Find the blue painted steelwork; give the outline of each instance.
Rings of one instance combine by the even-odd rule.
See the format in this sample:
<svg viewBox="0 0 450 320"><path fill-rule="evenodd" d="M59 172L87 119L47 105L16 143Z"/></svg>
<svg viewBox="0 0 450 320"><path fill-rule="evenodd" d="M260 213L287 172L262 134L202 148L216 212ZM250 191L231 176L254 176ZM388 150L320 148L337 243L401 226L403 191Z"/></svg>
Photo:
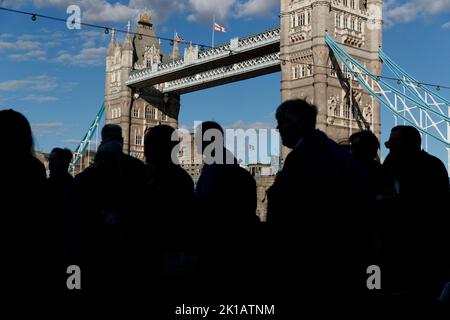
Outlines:
<svg viewBox="0 0 450 320"><path fill-rule="evenodd" d="M444 135L438 129L439 135L430 132L429 128L433 127L437 128L437 125L443 123L450 124L450 118L441 111L443 110L437 110L430 105L419 96L413 92L413 96L408 95L400 91L377 75L374 74L352 57L343 49L326 33L325 36L325 41L335 55L344 65L352 75L367 91L383 105L389 109L392 113L417 129L424 134L432 137L449 148L450 146L450 139ZM441 119L438 122L434 121L433 125L428 127L423 127L410 112L411 108L407 108L402 112L409 112L411 118L406 117L401 111L400 113L385 94L392 91L396 96L402 98L403 104L407 100L414 104L414 108L418 108L425 113L426 117L430 118L430 112ZM381 92L376 92L374 88L364 79L364 75L368 76L379 88ZM355 66L360 71L354 71ZM384 90L387 87L390 91ZM414 80L416 84L419 81Z"/></svg>
<svg viewBox="0 0 450 320"><path fill-rule="evenodd" d="M95 133L98 129L99 124L105 110L105 104L103 103L94 120L86 133L83 137L80 143L77 147L74 152L74 157L69 167L69 172L72 174L77 164L81 159L83 154L86 150Z"/></svg>

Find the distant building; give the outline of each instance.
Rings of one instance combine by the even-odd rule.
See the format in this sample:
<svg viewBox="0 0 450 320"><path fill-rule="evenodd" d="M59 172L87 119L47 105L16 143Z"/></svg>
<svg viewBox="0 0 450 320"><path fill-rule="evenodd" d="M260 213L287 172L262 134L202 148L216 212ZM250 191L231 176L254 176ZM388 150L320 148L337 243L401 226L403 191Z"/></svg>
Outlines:
<svg viewBox="0 0 450 320"><path fill-rule="evenodd" d="M189 173L195 184L196 184L201 173L203 166L203 162L201 154L197 153L194 140L194 134L192 131L189 135L184 135L180 136L180 142L179 159L181 167ZM188 143L184 143L183 139L187 139L189 137L190 141Z"/></svg>
<svg viewBox="0 0 450 320"><path fill-rule="evenodd" d="M275 180L275 176L273 175L264 176L260 175L261 176L255 176L256 183L257 189L257 206L256 213L261 220L262 221L266 221L267 213L267 191L269 187L273 184Z"/></svg>
<svg viewBox="0 0 450 320"><path fill-rule="evenodd" d="M46 170L48 173L49 164L48 166L49 153L45 153L40 151L36 151L35 150L34 155L42 164L44 164Z"/></svg>
<svg viewBox="0 0 450 320"><path fill-rule="evenodd" d="M276 174L276 168L271 164L267 164L257 163L255 164L250 164L247 166L249 171L254 177L261 176L272 176Z"/></svg>

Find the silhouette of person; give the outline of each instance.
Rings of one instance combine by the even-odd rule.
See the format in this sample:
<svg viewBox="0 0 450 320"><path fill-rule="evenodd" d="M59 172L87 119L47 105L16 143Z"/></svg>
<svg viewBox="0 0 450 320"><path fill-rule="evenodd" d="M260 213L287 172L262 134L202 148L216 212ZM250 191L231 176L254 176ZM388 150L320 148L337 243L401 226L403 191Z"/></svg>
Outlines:
<svg viewBox="0 0 450 320"><path fill-rule="evenodd" d="M147 275L148 285L158 288L161 293L165 293L172 297L182 294L188 280L188 276L192 276L194 265L192 242L193 233L192 226L193 222L192 213L194 190L194 184L191 177L178 163L178 137L175 129L167 125L159 125L149 129L145 136L144 143L144 152L147 164L146 181L143 197L145 201L144 214L136 217L137 221L131 223L135 226L134 237L135 249L139 250L136 256L140 272L135 274ZM137 284L142 285L142 279L136 279Z"/></svg>
<svg viewBox="0 0 450 320"><path fill-rule="evenodd" d="M50 174L47 180L48 196L53 200L48 205L48 213L52 218L52 224L53 228L58 235L54 240L55 246L58 246L58 251L62 256L64 253L64 258L68 258L68 249L70 218L72 214L71 210L73 209L72 200L72 196L74 184L72 175L69 174L68 170L73 157L72 152L68 149L54 148L49 155L49 168ZM65 279L68 275L64 272L60 281L61 283L61 288L65 288ZM70 264L70 260L65 261L66 267Z"/></svg>
<svg viewBox="0 0 450 320"><path fill-rule="evenodd" d="M144 171L144 165L142 161L132 156L127 154L123 154L125 161L125 166L126 174L132 179L137 181L134 182L140 185L144 182L145 169ZM103 127L101 134L102 139L102 143L106 143L110 141L115 141L123 145L122 129L119 125L115 124L108 124Z"/></svg>
<svg viewBox="0 0 450 320"><path fill-rule="evenodd" d="M417 299L437 300L444 285L449 279L444 278L449 269L447 254L449 247L446 237L445 222L446 211L437 209L448 203L449 182L448 175L444 165L440 160L421 149L421 137L419 131L411 126L395 126L391 131L389 139L385 144L390 151L383 164L383 166L394 180L395 188L398 194L398 202L394 208L389 223L390 229L388 241L390 270L391 290L396 293L401 293L406 298Z"/></svg>
<svg viewBox="0 0 450 320"><path fill-rule="evenodd" d="M361 131L351 135L349 139L351 152L355 160L359 161L366 170L371 195L374 199L378 196L382 196L393 191L393 184L378 159L378 151L380 146L378 139L374 133L370 131Z"/></svg>
<svg viewBox="0 0 450 320"><path fill-rule="evenodd" d="M196 203L200 216L201 232L200 265L204 281L203 285L217 293L221 291L225 294L231 290L242 293L253 288L256 281L256 268L254 264L255 234L259 219L256 215L256 182L250 173L239 165L232 153L224 147L224 129L216 122L209 121L196 128L195 137L196 146L202 153L205 162L196 187Z"/></svg>
<svg viewBox="0 0 450 320"><path fill-rule="evenodd" d="M57 253L52 245L53 231L50 227L51 221L48 215L43 214L47 203L46 194L46 173L44 165L34 157L32 131L28 120L19 112L10 109L0 111L0 134L2 138L0 156L0 173L2 217L2 272L3 276L2 287L8 294L9 300L19 296L23 299L29 298L25 294L38 292L42 294L55 292L55 280L54 276L58 271L56 261Z"/></svg>
<svg viewBox="0 0 450 320"><path fill-rule="evenodd" d="M327 287L339 288L337 293L333 295L332 300L353 296L365 287L365 270L362 266L361 248L358 247L363 220L360 214L356 214L360 204L365 203L367 197L365 172L359 164L355 162L349 152L328 138L326 134L316 128L317 108L305 100L287 100L279 106L276 112L277 126L284 146L293 149L286 158L283 168L278 174L273 185L268 190L268 207L267 220L271 246L268 264L272 291L287 292L289 286L295 287L306 295L312 301L325 298L323 294ZM331 272L336 276L331 279L327 276Z"/></svg>
<svg viewBox="0 0 450 320"><path fill-rule="evenodd" d="M85 292L94 294L103 293L108 295L120 292L124 287L127 275L126 251L127 241L131 231L130 220L133 215L141 212L140 208L144 183L144 166L141 161L123 153L123 140L120 126L114 125L106 125L102 131L102 141L97 151L93 164L84 171L76 176L74 182L75 215L72 220L70 247L72 259L77 260L85 267Z"/></svg>
<svg viewBox="0 0 450 320"><path fill-rule="evenodd" d="M58 197L62 199L62 202L66 202L68 197L72 190L73 186L73 177L69 174L68 170L73 157L72 153L69 149L55 148L50 152L49 158L49 172L50 172L48 180L50 191L53 195Z"/></svg>
<svg viewBox="0 0 450 320"><path fill-rule="evenodd" d="M353 156L366 170L371 201L366 210L369 212L371 217L380 217L367 222L366 227L367 231L366 234L368 243L366 252L367 254L367 265L378 265L383 270L385 255L384 240L386 236L386 213L390 208L395 197L393 182L381 164L378 159L378 151L380 147L379 140L373 132L369 131L360 131L350 136L350 149ZM373 293L378 293L376 289Z"/></svg>

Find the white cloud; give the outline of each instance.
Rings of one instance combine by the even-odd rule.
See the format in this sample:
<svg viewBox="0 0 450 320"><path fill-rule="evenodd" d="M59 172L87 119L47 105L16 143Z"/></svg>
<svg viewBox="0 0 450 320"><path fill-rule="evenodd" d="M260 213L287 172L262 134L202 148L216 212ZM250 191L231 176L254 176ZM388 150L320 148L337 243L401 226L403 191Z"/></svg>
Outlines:
<svg viewBox="0 0 450 320"><path fill-rule="evenodd" d="M4 7L8 8L17 9L22 7L32 1L28 0L1 0L0 3L1 6Z"/></svg>
<svg viewBox="0 0 450 320"><path fill-rule="evenodd" d="M400 2L396 0L387 0L384 4L384 16L385 22L388 27L398 23L408 23L420 17L434 16L436 15L450 13L450 0L413 0L406 2Z"/></svg>
<svg viewBox="0 0 450 320"><path fill-rule="evenodd" d="M56 122L50 122L46 123L31 123L31 127L34 135L41 137L43 137L51 135L59 135L63 132L67 130L66 129L63 124L64 123Z"/></svg>
<svg viewBox="0 0 450 320"><path fill-rule="evenodd" d="M22 54L13 54L9 55L9 58L14 61L18 61L37 60L43 61L47 59L47 55L46 51L40 50L32 50Z"/></svg>
<svg viewBox="0 0 450 320"><path fill-rule="evenodd" d="M44 75L35 76L24 78L26 79L10 80L0 82L0 91L14 91L24 89L28 91L48 92L54 90L58 85L55 78L44 74Z"/></svg>
<svg viewBox="0 0 450 320"><path fill-rule="evenodd" d="M236 3L236 0L189 0L189 11L191 12L188 16L188 21L197 21L208 22L212 21L214 14L216 18L216 21L221 22L225 21L232 13L233 7Z"/></svg>
<svg viewBox="0 0 450 320"><path fill-rule="evenodd" d="M22 100L27 101L31 101L41 103L45 102L58 101L59 99L59 98L52 96L31 95L28 95L21 99Z"/></svg>
<svg viewBox="0 0 450 320"><path fill-rule="evenodd" d="M185 0L130 0L129 7L136 9L138 13L135 18L137 18L139 14L142 14L143 10L147 8L149 11L155 24L158 25L165 21L167 19L172 15L177 14L183 12L187 9L187 1Z"/></svg>
<svg viewBox="0 0 450 320"><path fill-rule="evenodd" d="M441 26L443 27L441 28L446 29L450 30L450 21L445 23Z"/></svg>
<svg viewBox="0 0 450 320"><path fill-rule="evenodd" d="M80 139L68 139L64 140L61 142L65 143L73 145L78 145L80 143Z"/></svg>
<svg viewBox="0 0 450 320"><path fill-rule="evenodd" d="M33 0L34 6L38 8L51 7L55 7L65 9L69 6L74 4L79 6L81 10L81 14L82 22L104 22L113 21L113 22L130 20L134 19L138 16L139 10L119 2L111 3L105 0L81 0L77 1L69 0Z"/></svg>
<svg viewBox="0 0 450 320"><path fill-rule="evenodd" d="M243 3L238 3L236 7L236 17L263 16L267 16L271 14L278 14L279 9L280 5L280 0L249 0Z"/></svg>
<svg viewBox="0 0 450 320"><path fill-rule="evenodd" d="M96 0L27 0L4 0L5 7L23 7L26 3L31 4L38 8L54 7L65 10L70 5L74 4L79 5L82 13L82 22L96 23L107 22L126 22L127 20L136 21L146 7L149 11L156 25L159 25L171 16L181 13L186 13L188 21L205 22L210 22L215 14L218 22L224 23L228 19L232 17L236 18L258 16L267 16L273 13L278 12L279 0L129 0L128 4L123 4L118 1Z"/></svg>
<svg viewBox="0 0 450 320"><path fill-rule="evenodd" d="M11 42L5 41L0 41L0 51L5 50L28 50L37 49L40 47L40 43L35 41L20 40L19 38L19 40Z"/></svg>
<svg viewBox="0 0 450 320"><path fill-rule="evenodd" d="M104 64L106 55L107 47L100 47L96 48L82 48L79 53L73 54L64 51L60 53L56 59L57 62L64 63L81 66L99 66Z"/></svg>

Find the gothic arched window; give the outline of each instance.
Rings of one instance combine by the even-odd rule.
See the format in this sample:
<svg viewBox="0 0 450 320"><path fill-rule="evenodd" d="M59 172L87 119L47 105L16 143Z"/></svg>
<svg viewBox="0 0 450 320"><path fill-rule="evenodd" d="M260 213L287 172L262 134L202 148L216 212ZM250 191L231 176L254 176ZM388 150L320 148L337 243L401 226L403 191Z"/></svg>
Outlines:
<svg viewBox="0 0 450 320"><path fill-rule="evenodd" d="M150 120L154 120L154 116L152 114L153 108L149 106L146 106L145 109L145 119Z"/></svg>
<svg viewBox="0 0 450 320"><path fill-rule="evenodd" d="M341 108L339 103L336 103L336 106L334 112L334 116L337 117L341 117Z"/></svg>
<svg viewBox="0 0 450 320"><path fill-rule="evenodd" d="M142 135L140 135L140 132L137 132L135 138L135 144L140 146L141 144L142 146Z"/></svg>
<svg viewBox="0 0 450 320"><path fill-rule="evenodd" d="M138 118L139 118L139 108L135 107L133 110L133 117Z"/></svg>
<svg viewBox="0 0 450 320"><path fill-rule="evenodd" d="M351 112L350 109L350 104L346 104L346 105L344 109L344 118L345 118L349 119L350 117Z"/></svg>
<svg viewBox="0 0 450 320"><path fill-rule="evenodd" d="M298 68L297 66L293 66L292 69L292 78L294 79L298 79L299 75L298 74Z"/></svg>
<svg viewBox="0 0 450 320"><path fill-rule="evenodd" d="M301 13L300 16L300 24L301 26L305 25L305 13Z"/></svg>

